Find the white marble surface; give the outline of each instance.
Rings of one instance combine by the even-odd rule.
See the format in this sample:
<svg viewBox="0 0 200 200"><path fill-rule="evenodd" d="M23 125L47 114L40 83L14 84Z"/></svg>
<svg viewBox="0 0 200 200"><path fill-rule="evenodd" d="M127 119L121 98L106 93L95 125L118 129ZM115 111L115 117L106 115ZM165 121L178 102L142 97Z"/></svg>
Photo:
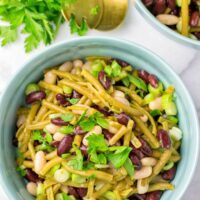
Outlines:
<svg viewBox="0 0 200 200"><path fill-rule="evenodd" d="M160 56L171 65L175 72L179 74L190 92L193 98L200 115L200 97L199 93L200 89L200 51L195 50L184 46L169 39L165 36L160 33L148 24L138 12L137 12L133 7L129 9L128 15L124 23L120 27L113 31L107 32L99 32L94 30L89 32L89 36L105 36L116 37L128 40L133 41L142 45L151 50ZM8 46L4 48L0 48L0 91L5 87L8 82L15 74L22 64L34 55L41 51L45 47L41 45L39 49L29 54L24 54L23 43L23 38L21 37L17 42ZM200 170L198 170L200 163L197 169L196 174L193 180L185 194L182 200L199 200L200 193L199 189L200 181ZM55 42L56 43L64 40L68 40L77 36L70 36L69 30L66 24L63 25ZM0 187L0 200L9 200L4 193Z"/></svg>

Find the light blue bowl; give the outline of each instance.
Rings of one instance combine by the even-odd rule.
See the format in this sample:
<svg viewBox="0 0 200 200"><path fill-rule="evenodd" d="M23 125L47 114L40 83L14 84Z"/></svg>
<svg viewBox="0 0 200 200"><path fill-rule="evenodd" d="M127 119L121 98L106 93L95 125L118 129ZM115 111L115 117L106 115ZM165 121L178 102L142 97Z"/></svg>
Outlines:
<svg viewBox="0 0 200 200"><path fill-rule="evenodd" d="M136 7L143 17L152 25L158 30L163 33L171 39L172 39L179 42L180 43L189 47L197 49L200 49L200 41L198 40L191 39L180 34L174 31L165 25L160 22L156 18L145 6L142 2L141 0L136 0Z"/></svg>
<svg viewBox="0 0 200 200"><path fill-rule="evenodd" d="M136 67L144 69L158 76L166 86L172 84L175 86L176 90L177 102L180 122L180 126L184 133L183 141L181 151L182 159L178 166L178 170L175 178L173 182L176 186L175 191L166 191L162 197L162 200L176 200L180 199L191 181L197 162L199 147L199 133L198 118L195 110L194 105L188 92L180 79L163 60L154 54L140 46L126 41L122 41L117 39L97 37L77 39L51 46L22 66L16 75L12 80L3 94L0 103L0 180L0 184L4 189L8 196L9 200L23 200L34 199L26 192L24 181L15 171L15 150L12 145L12 137L15 133L16 113L17 108L24 103L24 90L27 84L34 81L38 81L41 77L43 70L48 67L62 63L67 60L89 56L101 55L115 57L126 61Z"/></svg>

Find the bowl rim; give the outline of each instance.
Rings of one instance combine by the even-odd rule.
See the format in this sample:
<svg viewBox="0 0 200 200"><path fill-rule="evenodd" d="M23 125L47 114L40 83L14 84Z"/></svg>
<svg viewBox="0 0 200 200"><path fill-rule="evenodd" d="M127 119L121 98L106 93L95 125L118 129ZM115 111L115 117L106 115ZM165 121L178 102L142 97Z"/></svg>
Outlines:
<svg viewBox="0 0 200 200"><path fill-rule="evenodd" d="M188 176L187 183L184 184L184 187L178 194L177 200L181 198L190 184L195 172L196 168L197 168L198 158L200 147L199 148L200 142L200 130L198 117L196 108L190 94L185 86L183 82L180 78L168 64L159 56L155 53L139 44L130 41L117 38L108 37L102 36L101 37L97 36L86 36L83 38L76 38L60 42L47 47L40 52L28 59L15 74L8 83L1 94L0 95L0 107L3 106L2 104L4 96L6 95L6 91L8 91L9 87L13 87L12 86L16 80L16 77L25 70L26 70L27 65L35 61L49 52L51 52L58 48L60 48L66 45L75 44L73 43L80 44L92 44L93 42L104 43L110 42L113 44L117 43L120 45L124 45L137 48L140 51L148 55L149 55L155 60L159 61L162 65L164 67L174 76L175 80L179 82L180 86L183 88L186 95L188 99L190 106L190 111L193 115L194 125L196 130L197 130L196 134L197 138L196 144L197 142L196 150L194 153L194 158L190 173ZM9 191L9 187L4 183L4 179L0 170L0 181L1 185L0 186L4 191L7 197L11 200L16 200L13 196Z"/></svg>
<svg viewBox="0 0 200 200"><path fill-rule="evenodd" d="M164 33L164 35L168 36L168 38L172 39L176 42L178 41L181 45L196 49L200 49L200 41L192 39L191 39L180 34L174 31L165 25L158 21L154 15L148 10L142 2L142 0L136 0L136 7L139 12L142 16L144 18L155 28L160 32Z"/></svg>

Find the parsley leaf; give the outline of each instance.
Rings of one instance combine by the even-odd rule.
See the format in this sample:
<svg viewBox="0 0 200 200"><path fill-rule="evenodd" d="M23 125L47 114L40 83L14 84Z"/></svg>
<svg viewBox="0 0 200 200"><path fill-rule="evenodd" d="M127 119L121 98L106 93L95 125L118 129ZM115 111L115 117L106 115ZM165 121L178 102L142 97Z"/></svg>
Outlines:
<svg viewBox="0 0 200 200"><path fill-rule="evenodd" d="M91 118L87 119L84 119L84 120L80 122L80 127L85 131L91 131L94 127L96 124L96 122Z"/></svg>
<svg viewBox="0 0 200 200"><path fill-rule="evenodd" d="M16 170L17 171L18 171L20 175L24 177L25 175L26 177L26 170L25 169L21 167L17 167Z"/></svg>
<svg viewBox="0 0 200 200"><path fill-rule="evenodd" d="M26 52L30 52L35 48L42 42L46 45L51 43L55 38L60 26L64 21L61 12L62 4L63 0L45 0L43 1L39 0L35 1L31 0L27 1L28 0L15 0L5 1L6 0L0 2L0 15L2 20L10 24L7 26L0 26L0 31L1 45L4 46L8 44L17 40L20 27L23 27L21 33L26 35L25 40L25 48Z"/></svg>
<svg viewBox="0 0 200 200"><path fill-rule="evenodd" d="M63 114L59 117L65 122L70 122L74 116L72 115L74 114L68 113L64 114Z"/></svg>
<svg viewBox="0 0 200 200"><path fill-rule="evenodd" d="M74 129L74 126L70 125L66 126L62 126L58 131L63 134L69 134L73 133Z"/></svg>
<svg viewBox="0 0 200 200"><path fill-rule="evenodd" d="M128 158L129 154L130 153L132 149L130 147L122 146L119 147L115 146L117 147L112 147L108 150L112 151L116 151L113 153L109 153L107 156L108 160L112 163L114 167L118 169L118 168L122 167Z"/></svg>
<svg viewBox="0 0 200 200"><path fill-rule="evenodd" d="M103 134L98 134L100 135L94 134L91 135L87 138L88 142L88 152L90 156L90 161L91 161L98 164L106 164L107 162L106 156L102 153L97 153L100 152L106 152L108 149L108 147L105 139L104 138Z"/></svg>
<svg viewBox="0 0 200 200"><path fill-rule="evenodd" d="M125 161L124 165L124 169L125 168L130 177L133 177L134 173L134 166L131 160L129 158Z"/></svg>
<svg viewBox="0 0 200 200"><path fill-rule="evenodd" d="M78 98L70 98L72 99L66 99L73 105L78 103L80 99Z"/></svg>
<svg viewBox="0 0 200 200"><path fill-rule="evenodd" d="M99 5L94 6L96 7L91 8L90 13L92 16L95 16L99 13L100 9Z"/></svg>
<svg viewBox="0 0 200 200"><path fill-rule="evenodd" d="M80 36L82 36L86 34L88 30L88 26L86 21L85 18L82 18L82 23L81 21L80 27L77 23L75 17L76 16L72 14L70 18L69 23L70 29L72 34L75 33L76 33Z"/></svg>
<svg viewBox="0 0 200 200"><path fill-rule="evenodd" d="M104 152L108 150L108 146L105 139L104 140L104 135L102 134L94 134L90 135L88 138L87 136L88 144L88 150L89 154L94 148L97 152L98 151Z"/></svg>
<svg viewBox="0 0 200 200"><path fill-rule="evenodd" d="M65 200L73 200L72 197L68 196L66 193L62 192L61 195L62 195L62 199Z"/></svg>
<svg viewBox="0 0 200 200"><path fill-rule="evenodd" d="M74 146L76 154L76 157L68 162L68 165L71 166L76 170L82 170L83 168L83 156L80 149L79 149L75 146Z"/></svg>

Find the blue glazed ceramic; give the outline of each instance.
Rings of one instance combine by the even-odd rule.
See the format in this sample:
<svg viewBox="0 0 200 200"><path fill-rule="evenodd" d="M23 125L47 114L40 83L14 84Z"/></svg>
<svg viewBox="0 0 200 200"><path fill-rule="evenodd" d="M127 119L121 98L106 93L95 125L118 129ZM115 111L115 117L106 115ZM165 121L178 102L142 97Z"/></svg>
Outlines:
<svg viewBox="0 0 200 200"><path fill-rule="evenodd" d="M180 34L167 27L167 26L158 21L154 15L145 7L141 0L136 0L136 7L143 17L148 20L149 23L153 25L156 29L163 33L170 38L184 45L191 47L191 48L200 49L200 41L198 40L191 39Z"/></svg>
<svg viewBox="0 0 200 200"><path fill-rule="evenodd" d="M38 81L42 75L42 71L46 68L52 66L62 63L67 60L89 56L101 55L115 57L126 61L135 67L142 68L158 76L166 86L170 84L174 85L176 89L177 102L180 122L180 126L184 133L183 141L181 151L182 159L178 166L178 170L175 178L172 183L176 185L175 191L166 191L162 197L162 200L179 200L188 186L194 173L197 162L199 147L199 131L198 120L194 105L188 92L180 79L171 69L166 63L157 56L149 51L138 45L127 41L122 41L117 39L97 37L86 37L69 41L54 45L46 49L41 53L30 60L25 64L21 68L9 84L7 88L1 97L0 108L0 183L8 196L9 200L22 200L34 199L26 192L24 181L15 171L15 150L12 144L12 138L15 132L16 114L15 114L18 107L24 103L24 89L29 82Z"/></svg>

